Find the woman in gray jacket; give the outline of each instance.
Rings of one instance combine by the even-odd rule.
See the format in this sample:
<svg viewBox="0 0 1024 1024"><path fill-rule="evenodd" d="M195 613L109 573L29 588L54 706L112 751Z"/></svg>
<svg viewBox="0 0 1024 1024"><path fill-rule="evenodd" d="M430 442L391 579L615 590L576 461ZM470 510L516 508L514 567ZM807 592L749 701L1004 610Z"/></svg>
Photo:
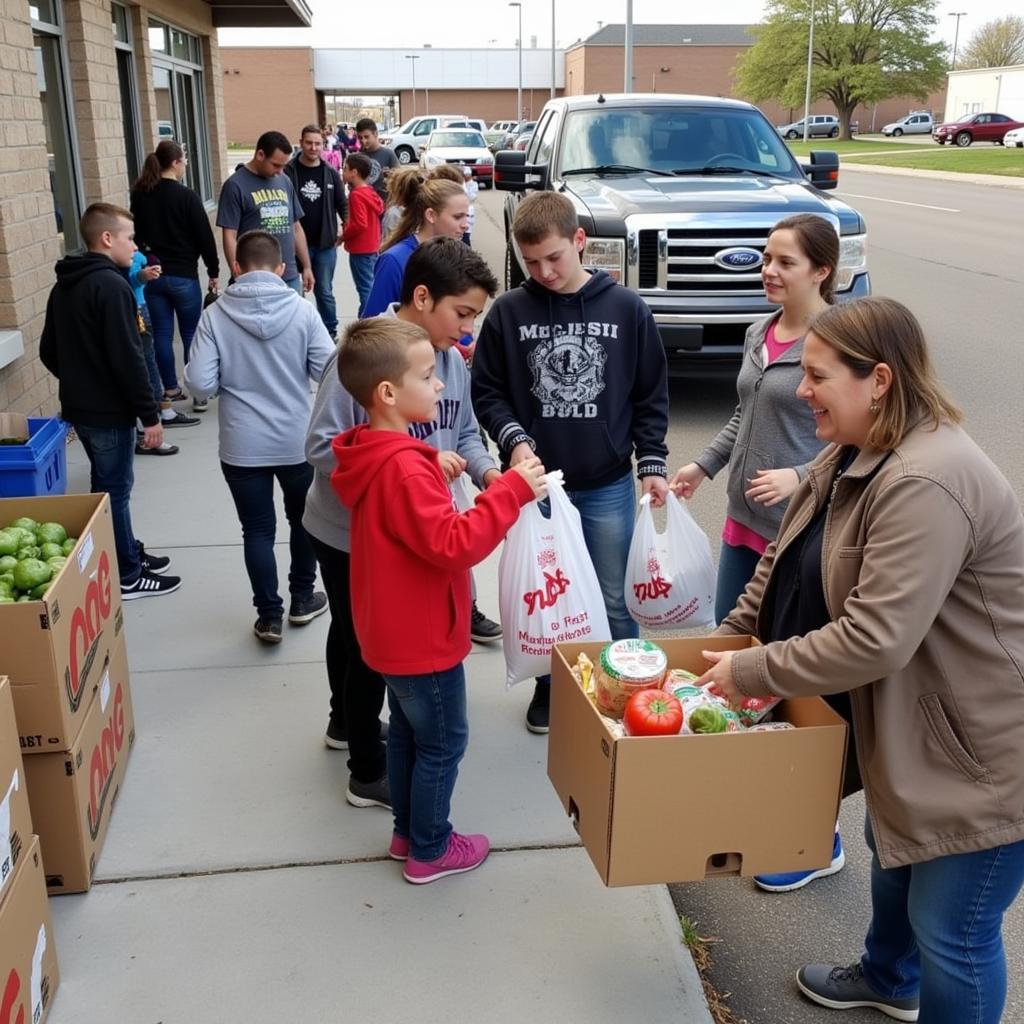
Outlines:
<svg viewBox="0 0 1024 1024"><path fill-rule="evenodd" d="M1002 918L1024 882L1024 519L1013 488L958 423L961 417L935 380L919 323L907 309L893 300L863 299L827 310L809 328L799 395L813 413L819 438L831 445L813 462L755 576L718 632L756 635L764 646L731 654L705 653L712 667L698 682L713 682L732 700L769 694L787 698L850 692L856 754L867 803L866 839L873 855L871 871L872 918L862 957L851 966L807 965L798 972L797 985L811 1000L833 1009L870 1006L898 1020L945 1024L998 1024L1006 998L1006 966L1001 935Z"/></svg>

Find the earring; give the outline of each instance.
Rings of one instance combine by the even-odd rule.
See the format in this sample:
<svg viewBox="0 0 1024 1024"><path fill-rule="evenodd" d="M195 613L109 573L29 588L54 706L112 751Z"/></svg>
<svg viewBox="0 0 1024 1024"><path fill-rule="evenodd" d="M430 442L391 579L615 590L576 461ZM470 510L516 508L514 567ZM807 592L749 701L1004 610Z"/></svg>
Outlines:
<svg viewBox="0 0 1024 1024"><path fill-rule="evenodd" d="M874 415L878 413L881 407L877 400L873 399L869 406L869 412Z"/></svg>

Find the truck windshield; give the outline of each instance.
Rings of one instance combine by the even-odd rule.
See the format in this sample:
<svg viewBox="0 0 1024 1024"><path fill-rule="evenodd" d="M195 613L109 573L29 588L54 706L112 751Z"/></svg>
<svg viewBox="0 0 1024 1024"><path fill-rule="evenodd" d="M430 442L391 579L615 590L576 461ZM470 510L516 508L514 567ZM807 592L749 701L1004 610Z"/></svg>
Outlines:
<svg viewBox="0 0 1024 1024"><path fill-rule="evenodd" d="M771 174L797 179L802 177L798 167L776 131L759 112L740 108L682 108L653 106L648 108L607 108L570 111L565 120L558 174L587 173L586 169L623 165L670 173L696 174L716 165L764 174Z"/></svg>

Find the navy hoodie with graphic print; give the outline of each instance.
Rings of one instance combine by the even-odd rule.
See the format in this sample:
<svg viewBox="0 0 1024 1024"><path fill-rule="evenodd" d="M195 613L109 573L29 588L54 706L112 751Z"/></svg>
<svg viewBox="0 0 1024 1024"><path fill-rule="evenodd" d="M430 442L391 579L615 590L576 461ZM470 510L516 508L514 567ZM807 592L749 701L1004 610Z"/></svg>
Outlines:
<svg viewBox="0 0 1024 1024"><path fill-rule="evenodd" d="M600 270L577 293L567 295L554 292L531 280L495 300L480 331L472 366L472 399L477 418L498 446L505 464L517 443L530 443L547 468L564 470L566 489L591 489L609 484L629 472L635 454L638 476L667 475L668 386L665 352L653 318L644 301Z"/></svg>

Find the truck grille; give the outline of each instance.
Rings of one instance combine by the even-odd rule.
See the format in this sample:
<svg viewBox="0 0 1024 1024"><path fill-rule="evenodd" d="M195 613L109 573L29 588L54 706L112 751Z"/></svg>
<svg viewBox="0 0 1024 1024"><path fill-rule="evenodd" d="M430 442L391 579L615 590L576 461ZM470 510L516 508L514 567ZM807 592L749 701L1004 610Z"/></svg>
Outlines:
<svg viewBox="0 0 1024 1024"><path fill-rule="evenodd" d="M705 228L670 228L658 230L639 230L638 235L638 286L640 290L655 291L669 295L710 295L763 296L763 287L759 268L751 270L733 270L717 265L714 258L721 250L741 246L764 253L769 227L716 227ZM663 261L660 257L660 251L667 253Z"/></svg>

